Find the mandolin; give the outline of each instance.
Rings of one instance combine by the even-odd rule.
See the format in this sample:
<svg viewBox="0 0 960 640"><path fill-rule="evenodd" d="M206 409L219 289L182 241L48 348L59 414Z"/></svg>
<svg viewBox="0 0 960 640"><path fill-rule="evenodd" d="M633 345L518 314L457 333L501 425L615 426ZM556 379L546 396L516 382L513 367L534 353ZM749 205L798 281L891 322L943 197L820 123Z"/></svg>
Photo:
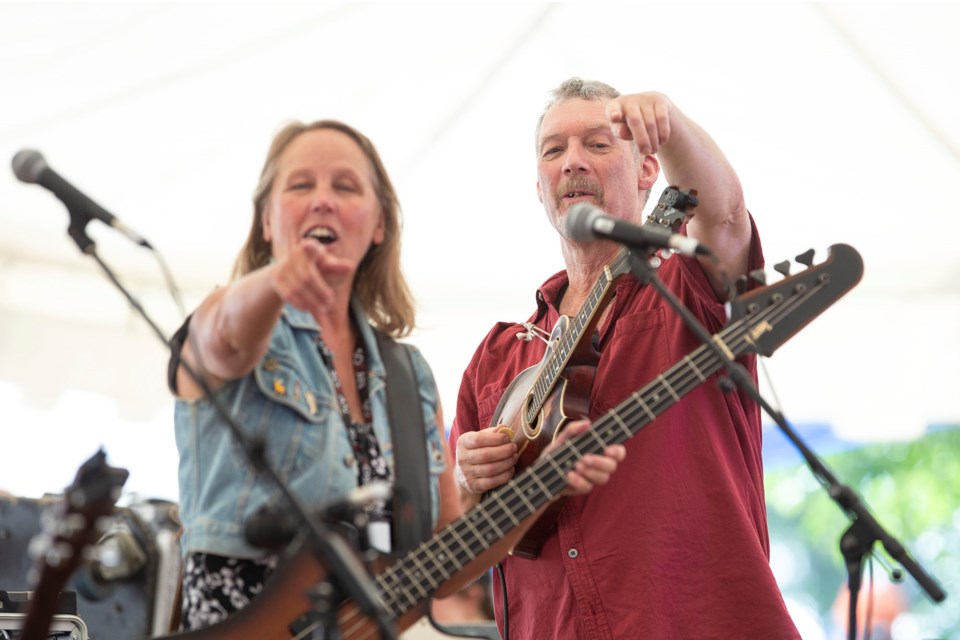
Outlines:
<svg viewBox="0 0 960 640"><path fill-rule="evenodd" d="M629 270L629 252L623 248L606 267L575 317L560 316L547 341L546 352L539 363L520 372L507 387L494 411L490 425L509 436L518 449L517 473L532 465L570 422L588 416L590 395L599 357L591 341L603 309L613 292L616 278ZM565 502L563 497L549 506L518 542L511 553L516 556L533 559L537 557L544 540L554 525Z"/></svg>
<svg viewBox="0 0 960 640"><path fill-rule="evenodd" d="M561 316L548 337L546 352L539 363L520 372L503 393L489 425L508 435L518 449L517 473L528 468L557 437L569 422L587 417L590 397L599 356L594 347L592 339L603 310L613 293L616 278L629 271L629 252L622 248L610 264L606 265L577 314L572 318ZM665 190L644 225L666 228L674 232L694 214L687 210L696 206L695 190L683 191L671 186ZM555 525L566 499L560 498L552 503L527 531L511 552L515 556L531 559L538 557L542 544ZM527 336L535 329L529 326Z"/></svg>

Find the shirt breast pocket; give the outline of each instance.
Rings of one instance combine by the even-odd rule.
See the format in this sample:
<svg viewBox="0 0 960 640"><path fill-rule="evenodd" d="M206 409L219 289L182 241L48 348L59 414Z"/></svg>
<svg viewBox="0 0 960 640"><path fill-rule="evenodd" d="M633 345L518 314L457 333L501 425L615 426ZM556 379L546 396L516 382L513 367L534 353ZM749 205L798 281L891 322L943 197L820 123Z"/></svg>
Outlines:
<svg viewBox="0 0 960 640"><path fill-rule="evenodd" d="M591 415L596 416L605 413L667 369L670 363L670 358L663 307L628 314L619 318L607 343L603 345L597 374L592 395Z"/></svg>
<svg viewBox="0 0 960 640"><path fill-rule="evenodd" d="M506 387L502 381L498 381L497 383L485 386L478 398L477 404L479 421L478 423L479 429L485 429L490 427L496 410L505 392Z"/></svg>

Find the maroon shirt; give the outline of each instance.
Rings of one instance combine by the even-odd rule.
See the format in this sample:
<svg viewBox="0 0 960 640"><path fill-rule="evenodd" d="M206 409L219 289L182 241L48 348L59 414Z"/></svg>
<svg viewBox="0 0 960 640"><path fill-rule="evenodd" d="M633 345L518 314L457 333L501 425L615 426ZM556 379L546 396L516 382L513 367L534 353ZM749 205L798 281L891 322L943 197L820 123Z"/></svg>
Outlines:
<svg viewBox="0 0 960 640"><path fill-rule="evenodd" d="M717 639L756 638L771 640L799 638L769 566L769 547L764 498L759 407L742 392L722 393L716 372L626 442L627 455L608 484L585 496L568 499L537 560L509 556L503 563L507 583L509 636L513 640L585 638ZM599 333L600 359L589 403L591 418L599 417L702 344L654 289L627 275L616 282L612 310ZM452 451L460 434L488 427L504 390L521 371L540 362L546 350L542 340L518 341L522 324L501 322L493 328L478 348L462 379L451 437ZM659 268L658 276L713 334L727 322L725 313L697 260L674 255ZM557 302L568 281L564 271L551 277L537 293L538 310L529 320L549 332L558 320ZM754 228L749 269L763 267L762 250ZM503 606L501 591L494 587L495 607L502 634ZM755 379L755 358L740 359Z"/></svg>

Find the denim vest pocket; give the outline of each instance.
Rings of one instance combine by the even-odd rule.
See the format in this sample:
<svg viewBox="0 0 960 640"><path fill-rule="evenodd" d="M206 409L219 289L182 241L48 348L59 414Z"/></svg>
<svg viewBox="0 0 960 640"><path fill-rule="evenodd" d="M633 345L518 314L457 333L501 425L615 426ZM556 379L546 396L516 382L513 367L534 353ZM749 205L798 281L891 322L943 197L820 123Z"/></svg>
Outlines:
<svg viewBox="0 0 960 640"><path fill-rule="evenodd" d="M329 396L321 397L294 363L271 353L257 365L254 373L258 389L267 399L296 413L298 418L308 423L319 424L325 420L327 411L331 409Z"/></svg>
<svg viewBox="0 0 960 640"><path fill-rule="evenodd" d="M317 390L294 362L271 354L259 362L254 372L256 391L260 397L246 406L253 409L246 412L248 420L255 420L249 426L250 435L266 443L265 454L267 463L285 484L308 472L307 466L319 464L324 456L332 454L327 439L332 397ZM244 476L242 489L237 497L236 516L242 518L261 505L273 499L277 492L277 488L263 481L251 468Z"/></svg>

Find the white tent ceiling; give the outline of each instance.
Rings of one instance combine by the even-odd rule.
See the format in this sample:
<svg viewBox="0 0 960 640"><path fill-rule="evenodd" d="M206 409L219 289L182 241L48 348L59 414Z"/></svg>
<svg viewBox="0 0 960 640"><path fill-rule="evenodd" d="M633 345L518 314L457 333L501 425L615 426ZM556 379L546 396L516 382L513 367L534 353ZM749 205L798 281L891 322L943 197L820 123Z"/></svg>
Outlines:
<svg viewBox="0 0 960 640"><path fill-rule="evenodd" d="M375 140L399 190L405 213L405 269L419 302L421 330L414 336L435 369L450 419L459 379L476 343L495 320L525 320L535 286L560 267L557 245L534 193L533 126L550 89L572 74L605 80L625 91L660 90L711 132L739 171L771 264L806 250L843 242L859 249L867 269L859 287L781 349L768 365L787 416L796 421L825 421L850 437L911 437L931 423L960 421L957 387L960 314L960 255L954 248L960 225L952 188L960 177L960 99L953 68L960 55L960 7L944 4L475 4L45 3L0 3L0 157L10 159L21 148L39 149L53 168L150 241L168 263L189 307L226 278L250 216L249 197L272 133L287 119L342 118ZM68 212L51 194L0 170L0 421L24 470L0 478L0 487L25 493L60 489L87 452L102 444L145 490L176 497L163 347L66 233ZM88 229L101 257L128 285L167 334L181 320L154 257L94 222ZM66 443L64 481L49 476L53 441Z"/></svg>

